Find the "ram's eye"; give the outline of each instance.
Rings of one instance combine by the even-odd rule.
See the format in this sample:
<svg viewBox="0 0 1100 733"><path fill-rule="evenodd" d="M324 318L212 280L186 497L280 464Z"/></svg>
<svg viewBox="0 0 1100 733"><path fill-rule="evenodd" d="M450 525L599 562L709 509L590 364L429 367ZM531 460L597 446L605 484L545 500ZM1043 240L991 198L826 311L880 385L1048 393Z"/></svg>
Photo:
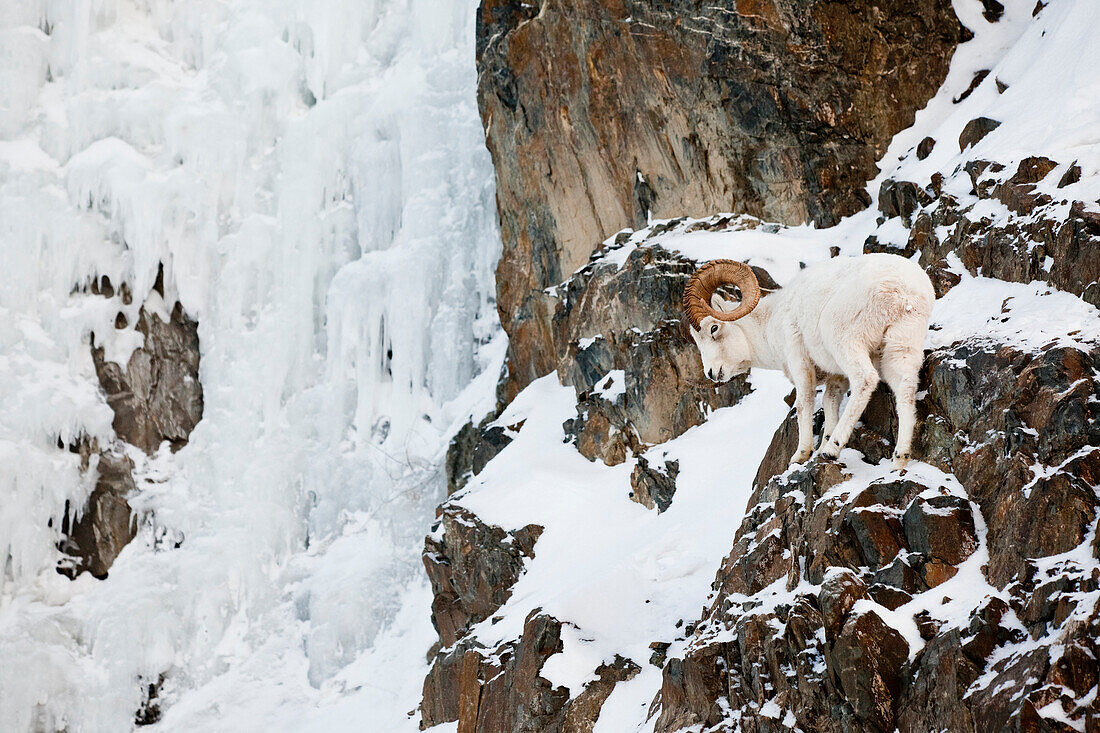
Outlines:
<svg viewBox="0 0 1100 733"><path fill-rule="evenodd" d="M714 323L711 327L710 332L712 336L716 335L717 334L719 329L719 325Z"/></svg>

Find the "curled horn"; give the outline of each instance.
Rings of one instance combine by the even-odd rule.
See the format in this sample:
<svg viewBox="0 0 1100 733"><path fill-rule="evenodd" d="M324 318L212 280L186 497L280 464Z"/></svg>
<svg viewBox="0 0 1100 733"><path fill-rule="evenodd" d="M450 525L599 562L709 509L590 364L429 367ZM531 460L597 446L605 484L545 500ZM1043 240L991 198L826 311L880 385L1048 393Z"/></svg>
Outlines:
<svg viewBox="0 0 1100 733"><path fill-rule="evenodd" d="M693 329L698 329L702 319L709 315L719 320L728 322L737 320L745 316L757 306L761 296L761 290L757 279L751 268L743 263L731 260L716 260L708 263L696 271L687 284L682 299L682 309L687 320ZM710 304L711 297L717 289L724 285L735 285L741 290L742 299L739 305L734 311L727 313L716 310Z"/></svg>

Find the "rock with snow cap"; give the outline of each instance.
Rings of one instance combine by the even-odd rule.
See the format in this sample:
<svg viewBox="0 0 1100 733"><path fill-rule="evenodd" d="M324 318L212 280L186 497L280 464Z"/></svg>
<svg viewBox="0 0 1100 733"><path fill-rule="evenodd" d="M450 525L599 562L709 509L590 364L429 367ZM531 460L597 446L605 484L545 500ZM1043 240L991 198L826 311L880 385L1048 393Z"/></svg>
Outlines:
<svg viewBox="0 0 1100 733"><path fill-rule="evenodd" d="M905 512L903 522L906 539L911 550L929 555L950 564L958 564L967 558L978 546L975 526L970 503L958 496L946 495L916 499Z"/></svg>
<svg viewBox="0 0 1100 733"><path fill-rule="evenodd" d="M852 706L856 717L868 731L890 731L894 729L898 698L902 687L909 646L904 637L872 609L860 610L855 612L848 618L826 656L830 671L838 680L846 702Z"/></svg>

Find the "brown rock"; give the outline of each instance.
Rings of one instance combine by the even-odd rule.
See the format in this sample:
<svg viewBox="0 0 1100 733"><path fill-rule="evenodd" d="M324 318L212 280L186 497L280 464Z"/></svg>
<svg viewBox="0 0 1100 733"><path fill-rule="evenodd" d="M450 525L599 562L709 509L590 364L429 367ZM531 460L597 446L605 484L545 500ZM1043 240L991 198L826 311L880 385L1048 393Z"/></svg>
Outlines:
<svg viewBox="0 0 1100 733"><path fill-rule="evenodd" d="M849 612L857 601L868 597L867 587L854 572L846 569L838 569L829 574L826 578L817 599L827 640L831 642L836 638L845 624Z"/></svg>
<svg viewBox="0 0 1100 733"><path fill-rule="evenodd" d="M903 689L897 709L897 729L913 733L934 730L959 731L975 730L974 715L965 700L968 689L979 674L979 669L960 649L959 635L957 630L931 637L915 663L916 667L908 677L910 681Z"/></svg>
<svg viewBox="0 0 1100 733"><path fill-rule="evenodd" d="M1080 181L1081 175L1081 167L1075 163L1070 166L1059 180L1057 186L1059 189L1071 185Z"/></svg>
<svg viewBox="0 0 1100 733"><path fill-rule="evenodd" d="M679 461L665 461L663 470L653 467L644 457L640 456L631 476L632 499L651 509L656 508L659 513L664 511L670 506L676 490L676 477L679 472Z"/></svg>
<svg viewBox="0 0 1100 733"><path fill-rule="evenodd" d="M920 571L920 558L911 556L907 553L896 558L888 565L874 574L873 579L875 583L898 589L910 595L915 595L928 589Z"/></svg>
<svg viewBox="0 0 1100 733"><path fill-rule="evenodd" d="M463 427L449 445L445 464L448 486L448 497L463 488L470 479L480 473L486 464L511 442L512 438L504 427L491 425L497 415L489 415L476 427L471 421Z"/></svg>
<svg viewBox="0 0 1100 733"><path fill-rule="evenodd" d="M58 571L72 578L86 570L99 579L106 578L109 569L123 548L136 535L136 523L126 499L136 488L131 475L134 463L123 454L106 451L99 454L96 484L85 508L78 519L68 516L62 522L62 540L60 548L68 557L59 564Z"/></svg>
<svg viewBox="0 0 1100 733"><path fill-rule="evenodd" d="M166 323L142 307L135 328L144 338L144 345L132 353L124 372L117 364L104 360L104 349L96 347L94 333L91 352L96 373L114 415L113 428L120 439L152 454L167 439L173 451L184 445L202 415L202 388L198 379L199 351L197 323L188 318L178 303ZM137 522L126 499L136 488L132 477L133 463L117 445L103 450L85 440L70 449L82 454L81 471L89 469L91 454L99 452L97 483L79 517L69 516L62 522L60 549L68 556L59 563L58 572L74 577L85 570L102 579L124 546L135 537ZM88 291L111 299L116 290L107 276L93 280ZM118 288L124 304L132 303L129 286L125 282ZM117 330L128 327L126 316L119 311L113 325ZM162 272L157 281L157 294L163 295Z"/></svg>
<svg viewBox="0 0 1100 733"><path fill-rule="evenodd" d="M849 618L827 657L832 672L838 679L847 701L852 706L856 716L870 731L893 731L897 705L909 648L907 643L900 633L888 625L873 610L855 614Z"/></svg>
<svg viewBox="0 0 1100 733"><path fill-rule="evenodd" d="M876 569L892 561L905 546L901 520L895 512L881 509L855 508L845 514L845 526L853 532L861 549L863 558L869 567Z"/></svg>
<svg viewBox="0 0 1100 733"><path fill-rule="evenodd" d="M936 142L932 137L926 137L917 145L916 154L918 160L924 160L931 154Z"/></svg>
<svg viewBox="0 0 1100 733"><path fill-rule="evenodd" d="M567 689L553 686L539 674L547 659L562 650L561 621L534 611L526 620L521 638L490 652L464 643L438 656L425 682L421 713L421 728L433 727L445 722L458 721L458 731L465 733L496 733L500 731L514 731L558 733L591 733L603 705L617 683L633 678L641 670L632 661L617 656L609 663L601 664L595 671L597 678L571 698Z"/></svg>
<svg viewBox="0 0 1100 733"><path fill-rule="evenodd" d="M617 655L611 664L602 664L596 669L597 679L589 683L569 704L561 729L562 733L591 733L598 719L603 706L617 683L634 678L641 669L629 660Z"/></svg>
<svg viewBox="0 0 1100 733"><path fill-rule="evenodd" d="M1004 7L1002 3L997 0L981 0L983 8L983 17L991 23L996 22L1001 18L1004 12Z"/></svg>
<svg viewBox="0 0 1100 733"><path fill-rule="evenodd" d="M92 354L98 378L106 393L108 403L114 412L113 428L121 439L152 455L166 439L174 451L186 444L189 434L201 418L203 407L202 388L198 378L199 354L197 323L189 318L177 303L166 323L157 315L141 309L135 329L145 337L144 346L133 352L124 371L117 364L104 360L104 350L93 345Z"/></svg>
<svg viewBox="0 0 1100 733"><path fill-rule="evenodd" d="M431 536L426 539L423 560L433 590L432 619L444 647L450 647L473 625L489 617L506 601L527 560L533 557L534 546L543 528L533 524L514 532L506 532L500 528L484 524L475 515L453 504L446 504L443 510L441 521L442 531L438 538Z"/></svg>
<svg viewBox="0 0 1100 733"><path fill-rule="evenodd" d="M953 99L953 103L956 104L968 98L973 92L989 74L990 69L985 69L975 72L967 89L957 97Z"/></svg>
<svg viewBox="0 0 1100 733"><path fill-rule="evenodd" d="M552 311L552 341L558 357L556 367L562 383L574 386L578 394L578 416L567 423L566 433L584 456L613 465L624 461L629 455L639 455L649 446L664 442L703 422L711 410L733 404L750 391L744 376L717 387L703 377L696 347L682 338L679 331L680 301L684 285L695 268L693 263L658 246L642 246L630 253L624 266L596 261L580 271L545 298L546 308ZM613 369L625 372L625 392L612 401L602 397L600 387ZM667 225L684 229L684 222Z"/></svg>
<svg viewBox="0 0 1100 733"><path fill-rule="evenodd" d="M959 147L961 151L976 144L988 134L1000 126L1001 122L985 117L978 117L967 123L960 135L959 142Z"/></svg>
<svg viewBox="0 0 1100 733"><path fill-rule="evenodd" d="M899 607L912 600L912 596L904 591L890 586L876 583L870 586L868 591L872 599L877 603L891 610L895 610Z"/></svg>
<svg viewBox="0 0 1100 733"><path fill-rule="evenodd" d="M904 515L903 524L909 547L914 551L926 554L950 564L959 564L975 551L978 545L972 509L968 501L960 497L948 495L915 500Z"/></svg>

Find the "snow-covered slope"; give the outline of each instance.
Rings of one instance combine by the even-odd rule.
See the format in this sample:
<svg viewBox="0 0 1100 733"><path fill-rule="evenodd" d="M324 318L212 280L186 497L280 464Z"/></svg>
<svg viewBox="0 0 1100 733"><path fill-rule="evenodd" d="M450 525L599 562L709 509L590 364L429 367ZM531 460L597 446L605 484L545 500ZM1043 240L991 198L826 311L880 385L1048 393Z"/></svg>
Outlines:
<svg viewBox="0 0 1100 733"><path fill-rule="evenodd" d="M474 101L473 3L207 0L186 3L18 0L0 6L0 363L0 719L5 730L127 730L154 684L164 730L358 729L366 710L380 730L396 730L417 702L424 653L432 638L418 550L442 487L441 460L453 429L489 408L503 347L491 302L493 266L498 255L492 177ZM66 505L83 507L95 480L61 444L114 441L112 414L99 389L90 353L91 334L122 365L141 337L113 335L118 303L85 291L94 278L127 284L140 306L162 267L168 308L177 300L199 326L205 411L187 446L173 454L166 445L152 457L130 448L138 490L130 499L140 531L101 581L57 575L57 545Z"/></svg>

